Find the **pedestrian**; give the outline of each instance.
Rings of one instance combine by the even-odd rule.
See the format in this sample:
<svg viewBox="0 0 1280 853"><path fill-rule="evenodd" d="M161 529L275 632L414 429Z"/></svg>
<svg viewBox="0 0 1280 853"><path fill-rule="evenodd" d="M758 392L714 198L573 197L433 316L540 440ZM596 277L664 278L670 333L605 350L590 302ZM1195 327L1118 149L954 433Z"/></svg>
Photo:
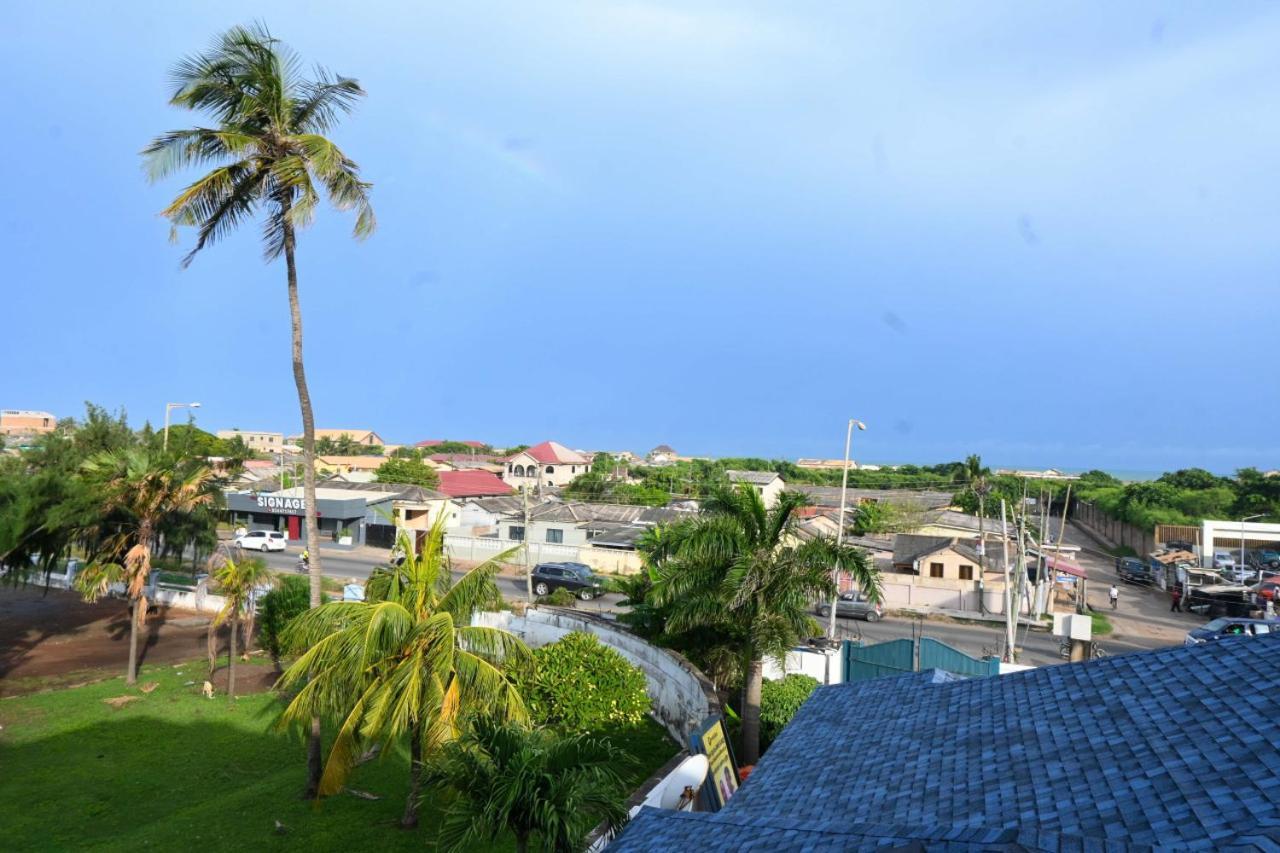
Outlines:
<svg viewBox="0 0 1280 853"><path fill-rule="evenodd" d="M1119 594L1119 588L1113 583L1110 588L1109 593L1109 598L1112 610L1117 609Z"/></svg>
<svg viewBox="0 0 1280 853"><path fill-rule="evenodd" d="M1265 618L1269 620L1273 619L1275 615L1274 599L1268 598L1265 603Z"/></svg>
<svg viewBox="0 0 1280 853"><path fill-rule="evenodd" d="M1183 612L1181 608L1181 591L1179 586L1174 585L1171 590L1171 612Z"/></svg>

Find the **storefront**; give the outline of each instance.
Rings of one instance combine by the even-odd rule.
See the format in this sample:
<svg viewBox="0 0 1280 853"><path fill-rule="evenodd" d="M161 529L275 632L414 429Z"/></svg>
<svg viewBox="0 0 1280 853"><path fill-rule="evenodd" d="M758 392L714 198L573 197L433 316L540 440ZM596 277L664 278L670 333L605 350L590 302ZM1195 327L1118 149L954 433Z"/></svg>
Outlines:
<svg viewBox="0 0 1280 853"><path fill-rule="evenodd" d="M394 493L318 488L316 492L317 523L322 540L337 542L348 536L352 545L364 545L370 525L386 524L386 519L392 512ZM292 542L302 542L306 504L301 487L267 493L231 492L227 493L227 505L232 525L254 529L284 531Z"/></svg>

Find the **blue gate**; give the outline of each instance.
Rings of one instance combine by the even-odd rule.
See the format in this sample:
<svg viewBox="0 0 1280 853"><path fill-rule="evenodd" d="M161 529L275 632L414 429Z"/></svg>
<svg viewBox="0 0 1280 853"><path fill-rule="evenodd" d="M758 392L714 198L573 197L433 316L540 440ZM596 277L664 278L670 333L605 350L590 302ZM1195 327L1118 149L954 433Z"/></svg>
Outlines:
<svg viewBox="0 0 1280 853"><path fill-rule="evenodd" d="M992 658L981 659L972 657L937 640L923 636L919 641L918 667L915 640L903 638L865 646L845 640L842 647L843 672L845 683L924 670L936 669L968 677L979 677L999 674L999 660Z"/></svg>
<svg viewBox="0 0 1280 853"><path fill-rule="evenodd" d="M844 669L844 678L846 682L857 681L891 675L897 675L914 671L914 645L912 640L904 638L866 646L862 646L846 640L843 645Z"/></svg>
<svg viewBox="0 0 1280 853"><path fill-rule="evenodd" d="M977 659L970 656L952 647L932 638L922 637L920 641L919 664L920 670L938 669L964 676L980 676L997 675L999 671L999 661L994 658Z"/></svg>

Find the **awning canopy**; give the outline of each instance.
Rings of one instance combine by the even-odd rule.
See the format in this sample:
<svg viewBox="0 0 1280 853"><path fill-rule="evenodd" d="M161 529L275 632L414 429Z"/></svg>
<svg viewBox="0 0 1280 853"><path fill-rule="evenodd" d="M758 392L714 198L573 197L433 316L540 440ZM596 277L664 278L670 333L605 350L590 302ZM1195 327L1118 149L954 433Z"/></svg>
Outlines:
<svg viewBox="0 0 1280 853"><path fill-rule="evenodd" d="M1045 561L1048 568L1053 571L1071 575L1083 579L1087 579L1087 571L1079 565L1064 559L1060 557L1046 556Z"/></svg>

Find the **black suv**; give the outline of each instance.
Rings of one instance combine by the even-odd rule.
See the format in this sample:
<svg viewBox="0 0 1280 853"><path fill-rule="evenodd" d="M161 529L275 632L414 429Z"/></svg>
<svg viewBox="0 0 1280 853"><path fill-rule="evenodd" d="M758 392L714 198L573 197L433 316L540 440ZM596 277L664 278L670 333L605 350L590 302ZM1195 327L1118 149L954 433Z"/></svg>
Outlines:
<svg viewBox="0 0 1280 853"><path fill-rule="evenodd" d="M1140 559L1131 557L1116 558L1116 573L1123 582L1131 583L1150 584L1154 582L1154 578L1151 568Z"/></svg>
<svg viewBox="0 0 1280 853"><path fill-rule="evenodd" d="M535 566L532 573L533 588L535 595L544 596L557 588L567 589L583 601L588 601L603 593L603 582L593 574L589 566L581 563L567 562L541 563Z"/></svg>

